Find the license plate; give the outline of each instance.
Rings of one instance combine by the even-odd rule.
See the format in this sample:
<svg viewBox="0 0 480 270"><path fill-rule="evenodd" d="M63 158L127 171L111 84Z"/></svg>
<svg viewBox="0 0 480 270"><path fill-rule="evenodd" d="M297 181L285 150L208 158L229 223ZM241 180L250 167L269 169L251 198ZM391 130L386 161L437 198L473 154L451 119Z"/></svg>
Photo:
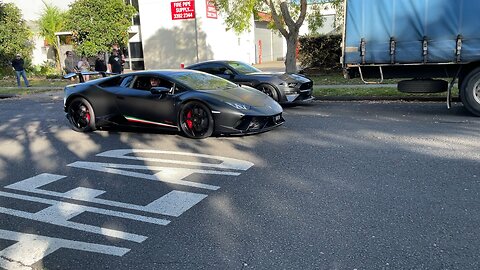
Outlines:
<svg viewBox="0 0 480 270"><path fill-rule="evenodd" d="M281 115L278 115L274 117L274 121L277 122L281 120Z"/></svg>

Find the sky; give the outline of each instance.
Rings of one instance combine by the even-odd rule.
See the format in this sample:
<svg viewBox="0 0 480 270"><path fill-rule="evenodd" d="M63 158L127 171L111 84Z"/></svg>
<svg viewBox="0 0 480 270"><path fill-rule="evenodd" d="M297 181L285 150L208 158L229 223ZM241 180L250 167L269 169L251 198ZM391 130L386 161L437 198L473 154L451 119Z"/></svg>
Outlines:
<svg viewBox="0 0 480 270"><path fill-rule="evenodd" d="M44 8L44 4L43 4L42 0L3 0L4 3L14 3L17 7L21 9L24 19L28 21L37 20L40 16ZM56 6L63 10L67 10L69 4L74 0L45 0L46 3Z"/></svg>

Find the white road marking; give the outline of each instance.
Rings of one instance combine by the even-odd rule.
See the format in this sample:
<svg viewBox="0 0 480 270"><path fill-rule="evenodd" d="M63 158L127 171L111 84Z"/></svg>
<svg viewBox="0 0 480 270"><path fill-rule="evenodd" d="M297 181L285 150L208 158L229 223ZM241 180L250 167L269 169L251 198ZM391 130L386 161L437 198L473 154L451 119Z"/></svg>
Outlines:
<svg viewBox="0 0 480 270"><path fill-rule="evenodd" d="M237 176L254 165L250 162L231 158L193 153L151 150L131 149L119 149L101 153L96 156L132 160L154 162L189 166L206 167L223 170L206 170L187 168L90 162L79 161L72 163L67 166L169 183L211 190L219 190L218 186L183 180L194 173L204 174ZM177 217L207 197L205 194L186 192L175 190L144 206L96 198L107 191L78 187L63 193L39 189L43 186L65 178L65 176L44 173L7 186L6 188L27 192L105 205L109 206ZM160 225L166 225L171 221L149 217L59 201L16 194L0 191L0 196L50 205L44 209L35 213L28 212L0 207L0 213L102 235L140 243L148 237L121 231L68 221L74 217L85 212L96 213ZM32 269L31 265L59 249L64 248L121 256L127 253L131 249L89 243L15 232L0 229L0 238L18 242L0 251L0 268L13 269ZM188 157L192 160L201 160L209 159L216 163L162 159L133 156L142 154L173 155ZM133 170L158 171L154 174L140 173Z"/></svg>
<svg viewBox="0 0 480 270"><path fill-rule="evenodd" d="M174 164L189 165L195 166L216 168L238 170L247 170L255 164L247 161L224 157L202 154L184 152L166 151L156 150L134 149L118 149L116 150L112 150L97 154L97 156L104 157L108 157L124 159L146 161L166 163ZM127 156L130 154L140 154L142 153L150 154L169 155L174 155L194 157L200 158L215 159L223 162L219 163L220 164L211 163L193 162L167 159L155 158L138 157L134 156Z"/></svg>
<svg viewBox="0 0 480 270"><path fill-rule="evenodd" d="M167 215L178 217L190 208L198 203L202 200L208 196L206 195L180 191L174 190L157 200L149 204L144 208L151 212L156 212L163 213Z"/></svg>
<svg viewBox="0 0 480 270"><path fill-rule="evenodd" d="M205 170L181 168L164 167L137 165L119 164L91 162L78 161L67 165L67 166L91 170L115 174L144 179L164 182L186 186L212 190L217 190L221 187L217 186L182 180L184 178L195 173L219 175L224 175L237 176L241 173L223 171ZM128 171L125 169L137 170L160 171L159 173L153 174L137 173L139 172Z"/></svg>
<svg viewBox="0 0 480 270"><path fill-rule="evenodd" d="M125 213L86 206L46 199L15 194L3 192L0 191L0 196L52 205L36 213L32 213L28 212L0 207L0 213L6 214L42 222L79 230L93 233L127 240L140 243L147 239L147 237L140 235L125 232L96 226L83 224L69 221L68 220L84 212L88 212L134 220L160 225L167 225L170 221L166 220Z"/></svg>
<svg viewBox="0 0 480 270"><path fill-rule="evenodd" d="M115 256L122 256L131 250L130 249L112 246L83 242L48 237L32 234L27 234L0 229L0 239L15 241L18 242L0 251L0 267L10 270L17 269L33 269L29 266L44 258L46 256L62 248L98 253Z"/></svg>
<svg viewBox="0 0 480 270"><path fill-rule="evenodd" d="M7 186L6 188L40 194L89 202L122 208L135 210L152 213L177 217L207 197L207 195L195 193L179 191L174 190L145 206L130 204L114 201L96 198L97 197L105 193L105 191L87 188L79 187L64 193L50 191L39 189L40 187L57 181L66 177L66 176L44 173L39 175L29 178Z"/></svg>

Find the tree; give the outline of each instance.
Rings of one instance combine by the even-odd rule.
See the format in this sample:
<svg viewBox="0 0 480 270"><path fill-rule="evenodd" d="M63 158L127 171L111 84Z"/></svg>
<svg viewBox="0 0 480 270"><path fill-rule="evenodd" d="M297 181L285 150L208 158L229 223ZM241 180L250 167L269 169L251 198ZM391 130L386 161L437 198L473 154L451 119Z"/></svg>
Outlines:
<svg viewBox="0 0 480 270"><path fill-rule="evenodd" d="M10 2L5 4L0 2L0 67L7 67L7 70L11 70L11 65L10 61L14 58L15 54L20 53L28 64L31 60L31 56L33 45L30 39L32 35L24 20L22 19L22 15L20 9Z"/></svg>
<svg viewBox="0 0 480 270"><path fill-rule="evenodd" d="M232 0L215 0L216 6L220 12L226 15L225 21L228 28L238 32L249 30L252 15L256 16L259 11L265 12L271 15L274 23L274 28L278 30L286 40L287 46L287 50L285 58L286 73L292 73L296 72L296 48L300 27L302 26L307 15L307 0L253 0L240 1ZM321 4L332 1L325 0L309 0L308 4ZM311 20L311 22L318 23L322 23L322 20ZM315 12L311 16L316 16L319 14ZM339 2L342 0L334 0Z"/></svg>
<svg viewBox="0 0 480 270"><path fill-rule="evenodd" d="M62 12L58 7L47 4L46 2L42 0L45 6L40 18L37 23L39 27L39 35L43 36L46 41L52 48L54 52L57 70L60 70L60 54L59 45L57 41L57 37L55 33L64 30L65 24L65 12Z"/></svg>
<svg viewBox="0 0 480 270"><path fill-rule="evenodd" d="M137 12L133 6L125 4L125 0L77 0L71 4L66 17L66 29L70 29L73 33L73 39L77 53L88 56L92 56L101 51L108 51L113 44L126 44L128 41L128 30L132 23L132 18Z"/></svg>

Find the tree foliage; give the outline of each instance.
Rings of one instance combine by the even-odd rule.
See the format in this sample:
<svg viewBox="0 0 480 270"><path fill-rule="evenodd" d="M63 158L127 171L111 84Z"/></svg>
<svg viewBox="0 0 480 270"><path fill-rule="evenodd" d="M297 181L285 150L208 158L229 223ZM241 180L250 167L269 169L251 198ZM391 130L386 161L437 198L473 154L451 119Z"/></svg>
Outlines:
<svg viewBox="0 0 480 270"><path fill-rule="evenodd" d="M227 28L240 32L250 30L252 16L256 16L258 12L264 12L270 14L273 21L272 25L280 32L285 39L287 44L287 52L285 58L286 72L296 72L296 47L300 28L303 24L307 15L307 0L248 0L244 1L228 0L214 0L218 9L225 17ZM313 12L309 21L317 26L323 22L321 19L315 19L314 17L320 14L317 12ZM324 0L309 0L308 4L312 5L325 3L332 1Z"/></svg>
<svg viewBox="0 0 480 270"><path fill-rule="evenodd" d="M0 67L7 67L7 70L11 70L11 61L17 53L21 54L27 64L31 61L31 56L33 45L31 38L31 33L25 22L22 18L21 10L12 3L0 3ZM2 74L6 71L0 71Z"/></svg>
<svg viewBox="0 0 480 270"><path fill-rule="evenodd" d="M59 45L57 42L57 37L55 33L65 30L65 12L61 11L58 7L47 4L46 2L42 0L45 6L43 10L40 18L37 23L39 27L39 35L43 37L49 45L53 48L55 55L55 60L57 69L60 69Z"/></svg>
<svg viewBox="0 0 480 270"><path fill-rule="evenodd" d="M301 62L304 70L319 69L324 71L329 70L340 70L341 66L339 62L341 55L341 46L342 36L338 34L334 35L308 36L302 36L299 40L300 44L299 55L299 59Z"/></svg>
<svg viewBox="0 0 480 270"><path fill-rule="evenodd" d="M75 49L80 55L92 56L96 54L100 51L108 51L113 44L126 44L128 41L128 30L132 23L131 19L137 12L134 7L130 5L126 5L124 0L77 0L71 4L66 19L66 28L72 30L73 34L73 40L75 44Z"/></svg>

